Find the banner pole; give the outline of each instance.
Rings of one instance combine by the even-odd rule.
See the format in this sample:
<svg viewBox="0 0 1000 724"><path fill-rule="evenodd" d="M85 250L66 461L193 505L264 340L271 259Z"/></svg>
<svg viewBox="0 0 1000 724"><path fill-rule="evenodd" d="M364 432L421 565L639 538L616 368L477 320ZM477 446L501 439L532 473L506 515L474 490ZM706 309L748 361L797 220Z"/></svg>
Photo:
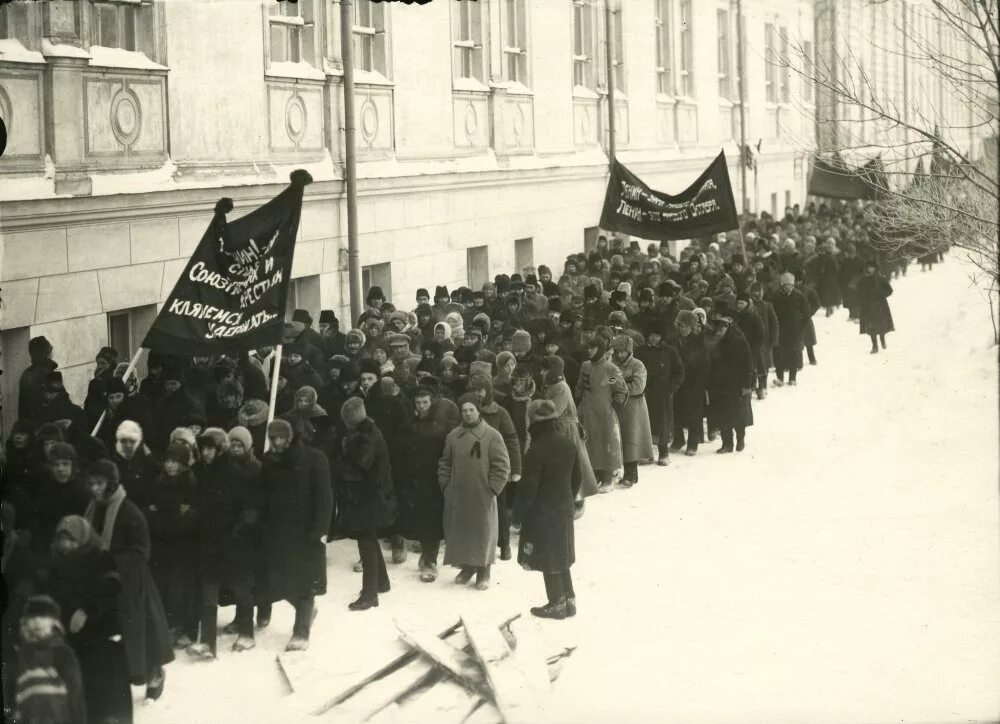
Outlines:
<svg viewBox="0 0 1000 724"><path fill-rule="evenodd" d="M341 42L341 56L343 71L343 82L345 157L344 180L346 192L346 202L349 294L351 319L349 326L354 326L363 311L362 288L362 275L358 242L356 162L355 141L356 137L355 118L355 95L353 53L353 33L349 32L354 22L353 7L353 0L340 0Z"/></svg>
<svg viewBox="0 0 1000 724"><path fill-rule="evenodd" d="M614 70L615 66L614 25L613 17L615 10L611 4L616 0L605 0L605 29L608 119L608 148L609 166L613 167L616 155L616 140L615 99L615 85Z"/></svg>
<svg viewBox="0 0 1000 724"><path fill-rule="evenodd" d="M278 344L275 349L274 353L276 357L272 372L268 419L268 427L274 419L275 408L278 389L278 384L283 346L282 344ZM269 438L265 432L264 452L268 452L270 445Z"/></svg>
<svg viewBox="0 0 1000 724"><path fill-rule="evenodd" d="M122 378L123 383L127 383L128 379L135 371L139 358L146 348L140 347L135 354L132 359ZM91 437L96 437L99 430L102 425L107 413L106 403L105 407L100 417L91 434ZM149 433L148 431L144 431L144 435Z"/></svg>

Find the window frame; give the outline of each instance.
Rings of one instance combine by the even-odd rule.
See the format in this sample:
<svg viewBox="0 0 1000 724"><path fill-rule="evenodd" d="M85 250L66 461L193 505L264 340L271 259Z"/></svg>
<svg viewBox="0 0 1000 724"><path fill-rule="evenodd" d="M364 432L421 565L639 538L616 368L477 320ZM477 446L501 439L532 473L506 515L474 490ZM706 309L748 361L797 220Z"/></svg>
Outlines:
<svg viewBox="0 0 1000 724"><path fill-rule="evenodd" d="M777 69L778 73L779 91L778 95L780 104L791 104L791 83L789 63L789 37L787 25L778 25L778 40L780 53L779 60L781 64Z"/></svg>
<svg viewBox="0 0 1000 724"><path fill-rule="evenodd" d="M501 69L500 77L506 82L519 84L525 87L530 87L529 47L529 38L528 9L526 0L502 0L500 7ZM517 78L511 71L511 63L517 68ZM517 37L511 37L512 30Z"/></svg>
<svg viewBox="0 0 1000 724"><path fill-rule="evenodd" d="M732 45L732 22L730 8L720 6L716 8L717 30L717 54L718 96L723 99L733 101L733 90L734 84L733 80Z"/></svg>
<svg viewBox="0 0 1000 724"><path fill-rule="evenodd" d="M697 90L695 85L694 76L693 32L694 20L693 4L692 0L679 0L678 7L679 22L677 27L679 40L678 44L680 53L678 78L680 95L687 98L695 98ZM685 23L685 14L688 18Z"/></svg>
<svg viewBox="0 0 1000 724"><path fill-rule="evenodd" d="M152 11L152 2L141 0L91 0L87 4L89 8L90 18L89 46L94 46L124 50L130 52L147 52L140 47L141 32L140 25L141 19L140 14L143 10ZM115 42L108 44L103 34L101 18L102 9L113 10L115 17ZM126 26L130 26L131 36L131 47L126 47L124 40Z"/></svg>
<svg viewBox="0 0 1000 724"><path fill-rule="evenodd" d="M765 101L768 103L777 103L778 94L777 81L775 74L777 67L774 62L775 45L776 35L776 25L770 21L765 22L764 41L765 77Z"/></svg>
<svg viewBox="0 0 1000 724"><path fill-rule="evenodd" d="M654 0L654 28L655 56L657 64L655 68L657 95L672 97L676 92L674 77L674 63L673 52L674 48L673 27L673 0Z"/></svg>
<svg viewBox="0 0 1000 724"><path fill-rule="evenodd" d="M803 97L807 104L815 104L815 85L813 79L815 71L815 45L813 40L803 40L804 69L803 82Z"/></svg>
<svg viewBox="0 0 1000 724"><path fill-rule="evenodd" d="M268 32L269 64L284 62L297 63L304 62L315 67L315 40L316 26L313 0L298 0L293 3L285 1L277 3L277 12L268 12ZM283 56L280 60L275 58L275 30L282 28L283 38ZM307 18L304 12L307 8L311 18ZM292 48L297 59L293 60ZM294 14L285 12L294 9Z"/></svg>
<svg viewBox="0 0 1000 724"><path fill-rule="evenodd" d="M484 8L485 4L478 2L460 2L451 4L452 12L451 24L452 40L452 65L453 77L457 80L472 80L483 84L486 79L486 64Z"/></svg>
<svg viewBox="0 0 1000 724"><path fill-rule="evenodd" d="M352 46L356 69L366 73L376 73L387 79L390 77L389 48L389 15L386 3L373 3L369 0L354 0L354 10L351 30L352 36ZM371 25L361 25L362 7L369 8ZM366 67L366 63L358 63L359 58L370 62L371 67ZM365 53L361 52L367 42L369 47Z"/></svg>
<svg viewBox="0 0 1000 724"><path fill-rule="evenodd" d="M592 0L571 0L572 14L572 37L573 87L595 91L598 86L598 76L594 64L596 56L595 49L595 37L594 6ZM582 82L578 82L578 70L582 72ZM578 17L582 19L578 24Z"/></svg>
<svg viewBox="0 0 1000 724"><path fill-rule="evenodd" d="M606 30L614 35L614 58L612 58L612 71L614 75L615 91L623 95L627 94L627 69L625 65L623 3L619 3L618 8L612 10L611 16L612 22L612 28Z"/></svg>

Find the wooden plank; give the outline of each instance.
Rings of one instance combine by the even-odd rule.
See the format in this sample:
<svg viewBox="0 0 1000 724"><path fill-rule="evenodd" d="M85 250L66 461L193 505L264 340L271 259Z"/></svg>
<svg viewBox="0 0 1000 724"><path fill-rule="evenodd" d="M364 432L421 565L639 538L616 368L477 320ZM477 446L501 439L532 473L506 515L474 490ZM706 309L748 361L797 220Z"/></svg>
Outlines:
<svg viewBox="0 0 1000 724"><path fill-rule="evenodd" d="M462 623L476 655L484 666L487 679L492 689L493 698L506 724L532 724L540 720L540 710L549 686L547 673L543 682L526 666L515 658L506 640L497 627L463 615Z"/></svg>
<svg viewBox="0 0 1000 724"><path fill-rule="evenodd" d="M438 670L432 662L422 656L382 678L369 683L347 700L332 707L319 716L318 721L342 724L346 722L365 722L403 697L429 682L434 677L438 675Z"/></svg>
<svg viewBox="0 0 1000 724"><path fill-rule="evenodd" d="M439 682L404 702L400 709L399 721L404 721L408 724L461 724L467 717L472 709L485 701L482 696L470 692L463 686L447 676L443 676Z"/></svg>
<svg viewBox="0 0 1000 724"><path fill-rule="evenodd" d="M504 724L504 719L496 705L489 701L483 701L464 719L462 724Z"/></svg>
<svg viewBox="0 0 1000 724"><path fill-rule="evenodd" d="M483 672L472 657L442 639L403 626L395 622L397 628L403 641L415 648L442 668L457 681L472 691L484 693L489 690Z"/></svg>

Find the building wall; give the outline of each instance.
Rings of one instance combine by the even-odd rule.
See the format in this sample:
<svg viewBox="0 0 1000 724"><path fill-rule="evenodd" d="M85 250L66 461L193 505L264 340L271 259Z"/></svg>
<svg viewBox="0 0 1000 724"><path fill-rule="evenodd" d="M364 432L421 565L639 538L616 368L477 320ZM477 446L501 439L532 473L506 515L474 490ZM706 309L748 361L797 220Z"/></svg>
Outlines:
<svg viewBox="0 0 1000 724"><path fill-rule="evenodd" d="M120 141L113 114L40 97L31 110L50 121L33 130L49 158L0 159L0 281L3 300L0 343L22 345L27 337L45 334L52 342L72 397L82 402L97 349L108 342L108 313L162 303L211 219L213 205L223 195L235 199L234 219L280 192L292 168L306 167L316 180L306 192L293 277L310 279L303 296L347 319L346 218L342 173L342 91L337 38L325 38L324 29L335 24L337 5L316 6L317 39L308 68L274 70L266 48L266 4L223 0L209 4L156 2L157 32L150 35L149 57L158 67L99 68L71 54L88 49L88 23L72 23L56 53L41 38L41 21L22 52L0 44L0 94L31 101L26 76L42 83L57 72L70 87L91 76L114 97L136 82L162 83L166 117L163 155L138 159ZM508 93L496 59L486 61L484 90L470 90L452 77L451 22L456 3L391 4L388 11L390 57L387 79L360 73L357 97L360 250L362 265L391 263L393 297L402 308L411 308L417 288L467 284L467 249L487 244L490 275L513 271L515 239L532 238L534 264L549 264L557 275L566 254L583 250L585 229L597 226L607 178L603 103L573 90L571 0L528 0L528 92ZM673 101L656 96L654 0L623 0L623 38L627 81L619 100L618 157L654 187L673 193L685 188L723 148L739 195L738 153L725 103L717 97L716 3L694 1L695 98L680 101L696 108L695 116L674 115L671 129L663 114L675 112ZM763 102L763 18L779 16L789 27L811 32L811 2L747 0L748 142L764 138L755 193L752 172L747 185L751 204L770 211L771 194L777 194L779 213L787 200L804 203L806 143L796 133L806 116L787 106L788 129L767 137L768 109ZM78 136L85 122L96 144L119 149L99 158L63 153L60 138ZM6 369L0 381L9 408L19 369ZM487 43L496 39L499 9L481 1L488 18ZM12 143L24 143L25 115L18 106L12 126ZM305 126L293 135L288 108L300 102ZM368 106L377 117L372 135L363 130ZM138 110L148 122L154 110L139 96ZM594 7L595 30L603 28L603 8ZM1 350L0 366L22 352ZM133 54L122 65L141 66Z"/></svg>

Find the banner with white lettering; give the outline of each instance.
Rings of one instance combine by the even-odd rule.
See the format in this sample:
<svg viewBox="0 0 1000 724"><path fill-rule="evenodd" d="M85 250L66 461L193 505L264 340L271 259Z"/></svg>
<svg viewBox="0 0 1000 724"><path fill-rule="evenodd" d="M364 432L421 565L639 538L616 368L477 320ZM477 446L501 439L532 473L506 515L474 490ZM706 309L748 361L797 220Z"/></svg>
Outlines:
<svg viewBox="0 0 1000 724"><path fill-rule="evenodd" d="M654 240L689 239L738 228L739 222L724 152L720 154L692 185L678 195L674 196L651 189L617 160L613 161L600 223L600 228Z"/></svg>
<svg viewBox="0 0 1000 724"><path fill-rule="evenodd" d="M232 200L222 199L216 207L216 214L145 338L141 347L184 355L207 355L256 349L280 343L304 188L312 180L305 171L292 172L292 184L278 196L254 211L232 222L226 222L225 213L232 209Z"/></svg>

